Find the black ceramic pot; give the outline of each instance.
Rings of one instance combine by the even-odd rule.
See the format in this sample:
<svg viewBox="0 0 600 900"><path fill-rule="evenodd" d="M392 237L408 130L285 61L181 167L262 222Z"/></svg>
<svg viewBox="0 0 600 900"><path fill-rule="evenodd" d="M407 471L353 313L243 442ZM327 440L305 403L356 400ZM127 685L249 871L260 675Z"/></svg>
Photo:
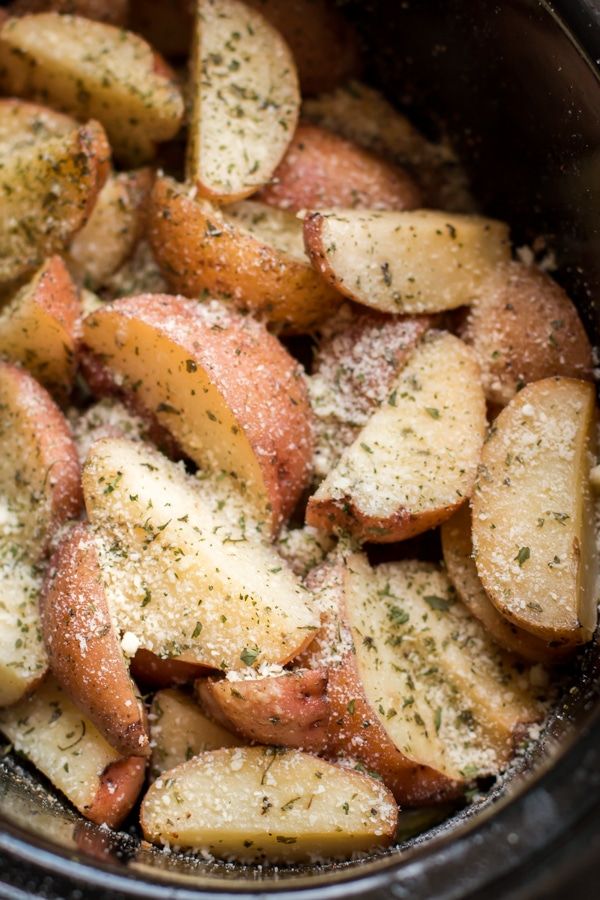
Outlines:
<svg viewBox="0 0 600 900"><path fill-rule="evenodd" d="M186 861L141 847L134 833L116 838L79 820L28 773L7 758L0 763L0 897L96 898L139 897L188 899L222 895L295 897L299 900L360 897L431 898L563 898L572 892L582 900L600 897L600 654L594 645L586 653L543 744L517 763L512 778L495 787L486 801L461 812L379 859L329 868L266 872ZM443 121L463 156L484 211L510 221L517 244L543 234L556 252L561 278L578 304L594 337L600 330L600 0L383 0L367 2L347 2L348 14L358 22L370 54L369 80L382 88L391 100L412 110L422 128L433 133Z"/></svg>

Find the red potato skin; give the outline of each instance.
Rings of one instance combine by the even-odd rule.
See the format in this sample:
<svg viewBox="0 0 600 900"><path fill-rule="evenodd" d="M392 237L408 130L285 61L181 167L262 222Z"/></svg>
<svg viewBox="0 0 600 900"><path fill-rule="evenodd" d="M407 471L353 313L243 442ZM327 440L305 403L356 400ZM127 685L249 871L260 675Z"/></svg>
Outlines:
<svg viewBox="0 0 600 900"><path fill-rule="evenodd" d="M90 215L96 201L98 194L105 183L110 173L111 148L105 131L102 125L95 120L91 120L78 130L78 139L82 150L88 159L91 171L91 179L95 185L95 189L89 192L89 197L85 212L85 222Z"/></svg>
<svg viewBox="0 0 600 900"><path fill-rule="evenodd" d="M79 336L79 324L81 308L77 289L62 258L56 255L49 258L45 263L36 286L35 299L37 303L45 309L47 313L58 321L69 335L72 335L74 345Z"/></svg>
<svg viewBox="0 0 600 900"><path fill-rule="evenodd" d="M77 524L59 545L51 561L41 595L41 617L45 643L54 676L73 701L96 725L110 745L126 756L148 756L150 749L145 711L137 696L112 624L102 584L100 568L92 532L86 524Z"/></svg>
<svg viewBox="0 0 600 900"><path fill-rule="evenodd" d="M326 670L308 669L289 672L277 677L235 682L209 679L196 681L195 686L196 694L206 712L219 723L249 739L260 743L299 748L311 751L321 751L326 745L329 716L329 705L326 692L328 676Z"/></svg>
<svg viewBox="0 0 600 900"><path fill-rule="evenodd" d="M345 139L321 127L307 123L300 123L284 158L273 175L272 182L257 194L256 199L273 206L290 211L336 207L390 210L409 210L421 206L421 194L415 182L406 172Z"/></svg>
<svg viewBox="0 0 600 900"><path fill-rule="evenodd" d="M86 818L92 822L99 825L105 824L112 828L116 828L122 823L133 807L144 784L145 777L146 759L139 757L132 756L117 761L108 766L101 776L98 790L92 804L81 811Z"/></svg>
<svg viewBox="0 0 600 900"><path fill-rule="evenodd" d="M138 650L131 662L130 670L135 682L141 684L150 689L161 689L186 684L204 675L208 675L212 670L197 664L176 658L162 659L150 651L142 648Z"/></svg>
<svg viewBox="0 0 600 900"><path fill-rule="evenodd" d="M328 283L341 293L351 299L356 299L352 293L346 286L344 282L340 281L331 267L326 254L323 249L323 239L322 235L324 218L319 212L310 212L304 217L303 231L305 250L313 266Z"/></svg>

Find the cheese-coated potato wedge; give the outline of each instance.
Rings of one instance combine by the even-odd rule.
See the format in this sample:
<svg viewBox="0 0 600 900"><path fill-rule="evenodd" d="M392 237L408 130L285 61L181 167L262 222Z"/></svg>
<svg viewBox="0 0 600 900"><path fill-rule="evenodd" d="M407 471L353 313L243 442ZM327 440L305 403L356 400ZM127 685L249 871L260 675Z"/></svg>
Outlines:
<svg viewBox="0 0 600 900"><path fill-rule="evenodd" d="M196 186L202 196L222 202L231 202L248 196L268 182L284 154L296 127L300 101L295 64L287 44L262 15L239 0L197 0L194 42L191 55L191 96L192 106L188 148L187 180Z"/></svg>
<svg viewBox="0 0 600 900"><path fill-rule="evenodd" d="M280 674L253 679L231 680L200 679L195 684L196 694L202 706L213 719L248 739L260 743L318 751L325 749L329 714L329 706L326 695L327 681L327 670L303 670L284 671Z"/></svg>
<svg viewBox="0 0 600 900"><path fill-rule="evenodd" d="M14 150L21 146L26 146L51 137L62 136L71 132L77 128L77 122L73 118L41 105L14 98L2 98L0 102L0 150L3 154L9 150Z"/></svg>
<svg viewBox="0 0 600 900"><path fill-rule="evenodd" d="M597 583L598 571L593 510L589 473L595 461L596 427L595 387L590 383L558 376L532 383L519 392L496 419L483 450L479 477L472 501L473 546L477 570L487 595L502 614L520 628L558 646L573 647L591 640L597 621Z"/></svg>
<svg viewBox="0 0 600 900"><path fill-rule="evenodd" d="M445 332L432 332L415 349L409 361L392 383L387 397L370 417L353 442L343 452L338 463L308 501L306 523L329 531L343 530L364 541L387 543L407 538L436 526L449 517L472 492L486 429L485 401L479 375L479 369L471 350L457 338Z"/></svg>
<svg viewBox="0 0 600 900"><path fill-rule="evenodd" d="M74 380L81 311L81 304L78 292L61 257L53 256L46 260L30 282L22 287L7 306L0 313L0 355L10 361L19 363L52 392L62 398L69 393Z"/></svg>
<svg viewBox="0 0 600 900"><path fill-rule="evenodd" d="M124 758L106 742L91 722L73 704L50 676L33 695L8 709L0 710L0 729L11 742L16 750L23 754L86 818L95 823L118 827L134 805L144 782L145 760L139 757Z"/></svg>
<svg viewBox="0 0 600 900"><path fill-rule="evenodd" d="M64 133L34 140L25 140L21 145L12 147L9 142L0 145L0 244L2 251L0 262L0 283L10 282L35 270L51 254L62 251L87 219L108 173L109 148L104 130L97 122L92 122Z"/></svg>
<svg viewBox="0 0 600 900"><path fill-rule="evenodd" d="M593 361L591 345L575 307L563 289L549 276L536 268L519 262L511 262L497 267L480 286L476 300L470 310L462 336L465 341L473 346L481 367L486 396L492 404L505 406L525 384L555 375L592 380Z"/></svg>
<svg viewBox="0 0 600 900"><path fill-rule="evenodd" d="M78 524L64 537L52 558L41 599L41 618L45 644L54 677L78 708L88 716L111 746L126 756L148 756L150 748L144 709L128 671L124 655L114 630L103 582L94 534L88 525Z"/></svg>
<svg viewBox="0 0 600 900"><path fill-rule="evenodd" d="M357 302L384 312L399 313L430 313L453 309L472 302L482 282L497 264L508 260L510 252L507 226L500 222L476 216L464 216L429 210L396 211L325 210L306 213L304 220L304 233L306 249L316 269L339 291Z"/></svg>
<svg viewBox="0 0 600 900"><path fill-rule="evenodd" d="M174 137L180 127L183 115L183 99L172 72L165 63L141 37L115 26L81 17L48 12L7 19L0 31L0 85L4 91L34 100L39 99L80 119L97 118L105 128L116 156L131 164L142 162L153 157L157 143Z"/></svg>
<svg viewBox="0 0 600 900"><path fill-rule="evenodd" d="M150 216L149 235L155 256L166 279L173 289L187 296L223 296L227 303L249 312L290 332L307 332L331 315L341 301L341 295L323 280L310 264L304 249L301 223L294 214L251 201L230 206L222 211L210 204L193 199L184 187L167 178L158 178L154 188Z"/></svg>
<svg viewBox="0 0 600 900"><path fill-rule="evenodd" d="M530 662L548 665L559 663L569 655L569 648L556 647L551 644L520 628L502 616L486 594L478 574L472 551L471 526L471 513L469 504L465 503L441 528L441 536L444 562L450 579L454 586L459 597L472 614L479 620L487 632L501 647Z"/></svg>
<svg viewBox="0 0 600 900"><path fill-rule="evenodd" d="M145 838L153 843L177 845L235 861L279 863L350 857L353 852L373 850L391 844L397 821L397 808L390 794L381 783L365 775L335 765L301 751L262 747L222 749L204 753L166 773L151 786L142 803L141 822Z"/></svg>
<svg viewBox="0 0 600 900"><path fill-rule="evenodd" d="M275 171L271 182L258 193L257 199L272 206L292 211L335 207L378 210L411 210L421 205L420 192L414 180L403 170L323 128L309 123L300 123L282 161Z"/></svg>
<svg viewBox="0 0 600 900"><path fill-rule="evenodd" d="M249 505L273 533L289 517L310 477L312 447L311 416L305 385L298 365L264 326L215 302L202 304L176 296L144 295L115 302L87 317L83 324L83 341L119 379L123 389L135 392L136 399L166 427L184 451L199 465L232 474L246 493Z"/></svg>

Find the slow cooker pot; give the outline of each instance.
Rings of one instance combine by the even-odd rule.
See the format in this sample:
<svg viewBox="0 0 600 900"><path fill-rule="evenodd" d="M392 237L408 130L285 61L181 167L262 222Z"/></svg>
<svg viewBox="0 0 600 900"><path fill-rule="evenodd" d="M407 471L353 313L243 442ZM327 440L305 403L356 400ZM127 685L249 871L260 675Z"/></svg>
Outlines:
<svg viewBox="0 0 600 900"><path fill-rule="evenodd" d="M386 854L356 863L308 869L253 869L186 859L142 846L133 827L117 836L82 821L41 780L8 755L0 761L0 897L93 898L139 897L188 899L221 896L271 896L321 900L359 896L367 898L564 898L568 890L583 900L600 896L597 860L600 853L600 651L596 642L583 652L542 743L518 758L509 776L494 786L484 800L459 811L446 809L421 818L414 813L405 820L406 832L425 829ZM368 78L433 137L443 125L461 154L484 212L510 221L516 246L542 238L556 254L560 279L577 302L594 340L600 327L600 0L368 0L351 0L343 6L359 26L367 49Z"/></svg>

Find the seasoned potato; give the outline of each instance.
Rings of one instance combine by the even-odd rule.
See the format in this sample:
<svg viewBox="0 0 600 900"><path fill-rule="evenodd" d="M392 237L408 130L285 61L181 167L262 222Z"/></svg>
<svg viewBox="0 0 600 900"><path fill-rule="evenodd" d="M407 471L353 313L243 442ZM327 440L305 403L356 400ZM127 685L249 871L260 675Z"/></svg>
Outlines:
<svg viewBox="0 0 600 900"><path fill-rule="evenodd" d="M142 38L114 26L84 18L49 12L8 19L0 29L0 85L4 91L28 98L42 100L81 119L97 118L105 127L115 154L130 164L153 158L156 143L173 138L182 123L183 101L173 75L164 62Z"/></svg>
<svg viewBox="0 0 600 900"><path fill-rule="evenodd" d="M300 101L294 60L286 43L261 15L238 0L198 0L194 44L191 56L191 86L192 108L189 134L187 176L202 196L225 202L243 199L268 182L284 154L296 127Z"/></svg>
<svg viewBox="0 0 600 900"><path fill-rule="evenodd" d="M27 757L86 818L96 823L117 827L133 807L144 781L145 761L138 757L122 758L103 738L92 723L76 708L52 678L48 678L35 694L9 709L0 710L0 729L12 743L15 749Z"/></svg>
<svg viewBox="0 0 600 900"><path fill-rule="evenodd" d="M466 502L452 517L442 525L441 532L443 555L448 575L454 586L459 597L472 614L479 620L489 635L501 646L526 660L550 665L562 661L570 651L553 645L518 627L501 615L488 597L480 580L472 553L471 524L470 506Z"/></svg>
<svg viewBox="0 0 600 900"><path fill-rule="evenodd" d="M64 249L75 233L86 221L107 174L110 151L103 128L94 121L61 135L51 136L13 147L7 142L0 145L0 283L10 282L36 269L47 256Z"/></svg>
<svg viewBox="0 0 600 900"><path fill-rule="evenodd" d="M43 645L38 606L41 577L40 567L51 539L64 522L79 512L81 497L79 466L75 447L66 421L47 393L29 374L6 363L0 362L0 438L3 450L0 472L0 575L2 582L0 601L0 706L14 703L36 686L47 670L47 656Z"/></svg>
<svg viewBox="0 0 600 900"><path fill-rule="evenodd" d="M431 323L430 317L403 317L358 310L346 305L320 329L320 339L314 361L312 376L308 380L309 397L315 416L315 475L324 478L337 463L345 447L352 443L375 410L388 396L393 382Z"/></svg>
<svg viewBox="0 0 600 900"><path fill-rule="evenodd" d="M129 0L14 0L10 5L10 14L14 16L43 12L54 12L65 14L77 15L115 25L122 26L126 24L129 5Z"/></svg>
<svg viewBox="0 0 600 900"><path fill-rule="evenodd" d="M147 203L153 180L153 171L147 168L127 173L111 174L98 197L89 219L70 244L67 260L71 270L79 282L92 289L98 289L119 269L132 254L145 229Z"/></svg>
<svg viewBox="0 0 600 900"><path fill-rule="evenodd" d="M151 773L154 778L203 752L224 747L233 747L243 745L243 740L207 718L193 700L183 692L174 690L162 690L154 695L149 716L152 742Z"/></svg>
<svg viewBox="0 0 600 900"><path fill-rule="evenodd" d="M595 392L593 384L555 376L529 385L516 395L495 421L483 451L479 479L473 498L473 544L477 570L487 595L502 614L519 627L554 645L574 646L590 640L597 623L597 561L589 471L595 460L596 423Z"/></svg>
<svg viewBox="0 0 600 900"><path fill-rule="evenodd" d="M27 146L52 137L63 136L77 129L77 122L70 117L41 105L12 98L0 99L0 151L2 155L15 151L20 147Z"/></svg>
<svg viewBox="0 0 600 900"><path fill-rule="evenodd" d="M496 268L480 286L477 298L470 311L461 337L473 346L481 367L486 395L490 403L505 406L524 384L555 375L592 379L592 348L576 309L562 288L547 275L534 267L518 262L511 262Z"/></svg>
<svg viewBox="0 0 600 900"><path fill-rule="evenodd" d="M79 334L79 324L81 305L77 290L62 259L58 255L47 259L31 281L19 290L12 300L0 313L0 356L24 366L52 392L62 396L66 395L72 386L75 372L75 355Z"/></svg>
<svg viewBox="0 0 600 900"><path fill-rule="evenodd" d="M153 843L172 844L208 852L218 857L246 862L300 862L351 856L353 852L373 850L392 842L397 821L397 809L392 797L382 784L365 775L342 768L297 750L282 751L276 748L253 747L249 748L227 748L204 753L166 773L151 786L142 803L141 822L145 838Z"/></svg>
<svg viewBox="0 0 600 900"><path fill-rule="evenodd" d="M249 739L261 743L319 751L325 748L329 715L329 706L326 695L327 681L327 670L305 670L284 671L279 674L252 679L230 680L201 679L195 682L196 693L202 705L209 715L218 722Z"/></svg>
<svg viewBox="0 0 600 900"><path fill-rule="evenodd" d="M436 526L449 517L472 491L486 428L485 402L477 364L471 351L457 338L445 332L432 332L416 349L407 364L392 383L387 397L368 420L352 444L345 449L339 461L309 500L306 515L307 524L327 530L344 530L361 540L386 543L404 539Z"/></svg>
<svg viewBox="0 0 600 900"><path fill-rule="evenodd" d="M452 309L471 303L482 282L496 265L508 259L510 251L507 226L494 220L428 210L417 210L408 212L344 210L328 210L307 213L304 220L304 233L306 249L316 269L339 291L360 303L384 312L401 313L431 313Z"/></svg>
<svg viewBox="0 0 600 900"><path fill-rule="evenodd" d="M159 178L154 186L149 235L156 259L171 287L187 296L220 295L234 306L251 312L289 331L309 331L334 312L341 301L341 295L327 284L311 266L304 250L301 223L292 213L277 210L255 202L240 203L221 211L208 203L194 200L182 186L168 178Z"/></svg>
<svg viewBox="0 0 600 900"><path fill-rule="evenodd" d="M41 620L50 666L57 681L78 708L88 716L111 746L124 755L147 756L150 750L144 710L128 672L123 653L111 621L111 614L103 585L95 538L89 526L81 524L74 527L61 542L52 559L41 599Z"/></svg>
<svg viewBox="0 0 600 900"><path fill-rule="evenodd" d="M142 648L161 656L225 671L289 661L307 645L318 624L317 615L309 607L309 596L272 547L263 540L248 519L240 521L239 510L245 506L213 492L211 483L201 484L157 452L139 443L107 439L92 445L84 471L83 482L87 513L97 534L104 588L112 618L121 635L126 635L127 653Z"/></svg>
<svg viewBox="0 0 600 900"><path fill-rule="evenodd" d="M275 543L277 551L289 565L294 573L304 578L308 573L322 562L335 545L335 541L332 536L318 529L307 526L292 528L284 526Z"/></svg>
<svg viewBox="0 0 600 900"><path fill-rule="evenodd" d="M184 451L200 465L230 473L246 493L249 506L275 533L293 510L310 477L312 441L309 403L299 366L263 326L214 302L202 304L179 297L147 295L119 301L91 315L84 322L84 342L151 413L170 431ZM153 360L152 370L148 370L148 358Z"/></svg>
<svg viewBox="0 0 600 900"><path fill-rule="evenodd" d="M258 193L257 199L272 206L292 211L333 207L393 210L409 210L420 206L420 193L413 179L403 170L375 156L349 141L310 123L300 123L282 161L275 171L271 182Z"/></svg>

